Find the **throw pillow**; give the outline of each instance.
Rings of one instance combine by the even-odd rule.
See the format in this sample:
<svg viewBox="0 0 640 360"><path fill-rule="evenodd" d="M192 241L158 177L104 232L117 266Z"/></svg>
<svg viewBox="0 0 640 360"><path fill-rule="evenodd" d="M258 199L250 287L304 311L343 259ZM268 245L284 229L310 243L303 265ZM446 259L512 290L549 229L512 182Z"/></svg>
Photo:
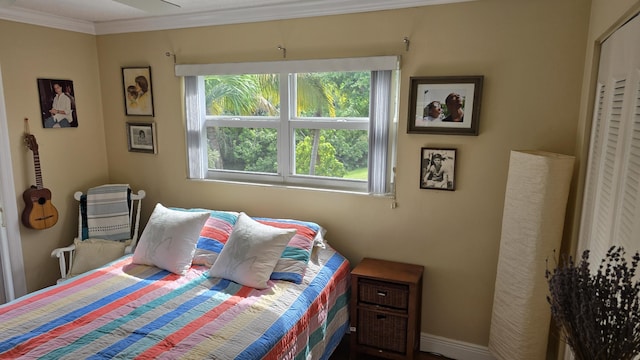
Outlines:
<svg viewBox="0 0 640 360"><path fill-rule="evenodd" d="M254 220L244 213L240 213L231 233L221 252L209 272L209 276L225 278L246 286L262 289L267 288L267 282L287 244L296 233L296 229L282 229L260 223Z"/></svg>
<svg viewBox="0 0 640 360"><path fill-rule="evenodd" d="M183 276L189 270L195 251L200 231L209 216L209 212L189 212L170 210L158 202L141 236L133 257L132 262L138 264L153 265L157 267Z"/></svg>
<svg viewBox="0 0 640 360"><path fill-rule="evenodd" d="M289 219L253 218L263 224L284 229L296 229L296 234L291 239L282 253L270 277L273 280L283 280L293 282L299 285L302 281L313 249L313 240L317 233L319 227L311 225L312 223Z"/></svg>
<svg viewBox="0 0 640 360"><path fill-rule="evenodd" d="M88 239L84 240L74 239L75 249L72 265L71 263L69 276L76 276L83 273L100 267L123 256L126 248L132 241L123 241L125 242L111 240L97 239Z"/></svg>
<svg viewBox="0 0 640 360"><path fill-rule="evenodd" d="M316 235L313 241L313 245L317 247L319 247L323 249L326 249L327 242L324 238L325 234L326 236L326 231L323 227L319 227L319 230Z"/></svg>

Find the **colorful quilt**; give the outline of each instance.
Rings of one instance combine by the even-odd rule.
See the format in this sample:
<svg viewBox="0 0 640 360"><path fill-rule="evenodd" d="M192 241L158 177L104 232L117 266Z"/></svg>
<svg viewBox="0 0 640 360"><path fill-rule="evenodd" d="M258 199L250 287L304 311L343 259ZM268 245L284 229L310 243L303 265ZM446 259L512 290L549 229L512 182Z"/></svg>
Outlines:
<svg viewBox="0 0 640 360"><path fill-rule="evenodd" d="M276 219L260 217L254 217L253 219L263 224L278 228L295 229L296 233L287 245L270 277L273 280L286 280L301 284L314 243L314 239L321 228L317 223L288 219ZM206 211L210 213L210 217L202 228L197 245L198 249L207 250L217 254L221 252L228 239L240 213L205 209L189 209L171 208L175 210L188 211Z"/></svg>
<svg viewBox="0 0 640 360"><path fill-rule="evenodd" d="M270 280L268 289L258 290L242 286L227 280L207 277L208 267L193 265L185 277L150 266L131 264L131 256L127 256L96 270L0 306L0 358L20 359L318 359L327 359L340 341L348 326L349 265L347 260L333 249L316 247L312 253L301 284L279 280Z"/></svg>

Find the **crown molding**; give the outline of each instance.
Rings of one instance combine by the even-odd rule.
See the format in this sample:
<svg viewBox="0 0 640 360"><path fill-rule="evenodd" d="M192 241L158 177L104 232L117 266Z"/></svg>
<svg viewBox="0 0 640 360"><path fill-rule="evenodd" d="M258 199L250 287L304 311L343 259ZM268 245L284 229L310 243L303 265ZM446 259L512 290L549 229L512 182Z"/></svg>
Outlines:
<svg viewBox="0 0 640 360"><path fill-rule="evenodd" d="M42 26L52 28L96 35L95 29L95 25L93 22L74 19L52 15L25 9L18 10L9 8L0 7L0 19Z"/></svg>
<svg viewBox="0 0 640 360"><path fill-rule="evenodd" d="M325 0L323 1L306 1L298 3L279 4L268 6L257 6L246 8L203 12L192 14L184 14L152 17L102 22L92 22L53 16L34 11L20 10L9 8L0 8L0 19L13 21L54 28L97 35L163 30L218 25L243 23L344 14L446 4L473 1L477 0Z"/></svg>

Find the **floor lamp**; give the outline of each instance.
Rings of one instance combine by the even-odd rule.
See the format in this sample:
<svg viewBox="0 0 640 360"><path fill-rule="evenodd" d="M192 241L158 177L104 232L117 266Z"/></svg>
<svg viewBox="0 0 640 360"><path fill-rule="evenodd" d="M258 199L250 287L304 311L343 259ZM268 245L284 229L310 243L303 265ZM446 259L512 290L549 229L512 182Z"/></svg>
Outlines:
<svg viewBox="0 0 640 360"><path fill-rule="evenodd" d="M489 350L498 360L529 360L546 358L548 332L551 319L550 309L546 299L548 291L545 275L546 259L552 259L554 250L559 250L561 242L567 201L575 157L540 151L511 151L506 191L490 333Z"/></svg>

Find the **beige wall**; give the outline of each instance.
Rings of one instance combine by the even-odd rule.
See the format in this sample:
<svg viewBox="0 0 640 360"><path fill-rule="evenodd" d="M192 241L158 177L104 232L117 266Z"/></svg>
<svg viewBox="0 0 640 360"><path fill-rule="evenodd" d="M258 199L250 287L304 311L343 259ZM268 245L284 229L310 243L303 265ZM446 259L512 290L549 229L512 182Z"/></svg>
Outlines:
<svg viewBox="0 0 640 360"><path fill-rule="evenodd" d="M28 291L33 291L54 283L60 276L56 261L50 257L51 250L71 243L77 228L77 211L72 197L74 191L108 180L108 174L96 45L95 36L4 21L0 21L0 64L2 72L11 153L18 206L21 212L24 207L22 192L35 182L33 153L26 148L23 141L24 126L23 118L28 117L31 133L37 138L44 186L52 191L52 202L59 212L59 221L54 227L44 230L33 230L20 226L26 278ZM37 85L37 78L73 80L79 123L79 127L74 129L43 129Z"/></svg>
<svg viewBox="0 0 640 360"><path fill-rule="evenodd" d="M355 264L365 256L422 264L425 268L422 332L482 345L487 345L509 152L513 149L535 149L574 154L589 14L588 3L582 0L553 0L533 1L485 0L475 2L351 15L189 29L97 36L110 176L112 181L129 183L148 190L145 218L155 202L176 206L242 210L252 215L315 220L328 229L328 240ZM359 195L186 180L185 140L180 81L173 74L173 58L164 56L167 51L175 53L178 63L191 63L281 60L278 44L287 48L287 59L297 59L398 54L402 56L402 80L397 173L397 209L391 209L391 200ZM406 135L409 76L471 75L484 74L485 80L479 136ZM125 120L151 120L124 116L120 70L122 66L151 65L158 136L158 155L126 152ZM419 190L419 151L422 146L458 148L457 188L455 192ZM402 38L410 37L410 50L406 52Z"/></svg>
<svg viewBox="0 0 640 360"><path fill-rule="evenodd" d="M593 0L593 11L604 12L589 23L589 1L580 0L484 0L475 2L371 13L189 29L99 36L80 34L0 21L0 48L12 50L0 52L17 197L20 207L22 191L34 182L31 155L22 144L22 118L28 116L39 144L45 186L51 189L61 217L58 226L41 232L21 228L29 290L34 290L53 283L58 275L55 261L48 256L52 248L68 243L76 230L76 211L70 195L76 190L107 181L126 182L149 191L143 215L147 219L155 202L176 206L240 210L256 215L314 220L328 229L327 239L355 264L365 255L425 265L422 332L481 345L487 344L509 152L513 149L540 149L581 156L588 143L584 140L588 125L595 42L632 9L638 9L638 1ZM389 55L402 55L402 73L397 174L397 209L391 209L391 200L359 195L186 180L186 160L180 80L173 75L173 59L163 54L174 51L179 63L281 60L278 44L286 47L288 59ZM479 137L406 134L409 76L485 75ZM159 145L157 155L127 152L125 121L151 121L146 117L124 117L120 67L151 65ZM73 79L81 124L78 129L46 130L40 126L36 79L42 77ZM457 188L455 192L419 190L419 151L422 146L458 148ZM575 241L576 231L574 208L579 208L580 181L576 178L570 209L566 242ZM401 40L407 35L412 43L407 53Z"/></svg>

